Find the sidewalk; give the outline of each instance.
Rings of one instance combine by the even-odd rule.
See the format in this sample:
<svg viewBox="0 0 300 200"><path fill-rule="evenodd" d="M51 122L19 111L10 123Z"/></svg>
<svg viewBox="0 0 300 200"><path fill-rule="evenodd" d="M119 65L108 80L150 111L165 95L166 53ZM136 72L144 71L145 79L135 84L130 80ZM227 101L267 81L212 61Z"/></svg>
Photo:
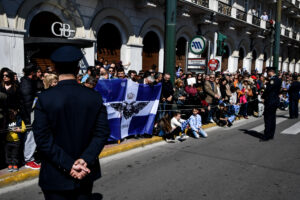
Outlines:
<svg viewBox="0 0 300 200"><path fill-rule="evenodd" d="M131 139L125 140L120 144L110 144L105 146L103 150L99 156L99 158L101 158L109 156L136 148L141 147L155 143L163 141L162 137L154 136L151 138ZM34 170L23 167L17 172L13 172L13 173L7 171L9 170L6 169L0 170L0 188L19 183L28 180L32 179L37 178L39 174L39 170ZM216 126L216 125L217 124L213 123L212 124L204 125L203 128L205 129Z"/></svg>

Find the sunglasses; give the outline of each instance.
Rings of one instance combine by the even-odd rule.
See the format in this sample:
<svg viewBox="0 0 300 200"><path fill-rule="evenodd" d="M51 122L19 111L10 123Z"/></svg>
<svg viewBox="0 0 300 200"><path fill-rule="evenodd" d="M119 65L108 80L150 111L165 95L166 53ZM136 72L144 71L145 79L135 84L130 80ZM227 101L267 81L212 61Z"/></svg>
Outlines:
<svg viewBox="0 0 300 200"><path fill-rule="evenodd" d="M3 74L3 77L9 77L8 74Z"/></svg>

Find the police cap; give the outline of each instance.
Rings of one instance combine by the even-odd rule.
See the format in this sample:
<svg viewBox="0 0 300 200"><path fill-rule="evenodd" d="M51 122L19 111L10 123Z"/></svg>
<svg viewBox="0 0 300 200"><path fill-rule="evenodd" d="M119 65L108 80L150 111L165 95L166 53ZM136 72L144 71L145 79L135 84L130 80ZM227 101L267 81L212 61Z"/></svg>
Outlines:
<svg viewBox="0 0 300 200"><path fill-rule="evenodd" d="M58 63L69 63L78 61L82 59L83 57L83 55L80 49L76 47L72 46L63 46L59 48L52 53L51 57L50 57L53 62Z"/></svg>
<svg viewBox="0 0 300 200"><path fill-rule="evenodd" d="M267 71L271 71L271 70L275 72L276 70L276 68L274 67L267 67L267 69L266 67Z"/></svg>

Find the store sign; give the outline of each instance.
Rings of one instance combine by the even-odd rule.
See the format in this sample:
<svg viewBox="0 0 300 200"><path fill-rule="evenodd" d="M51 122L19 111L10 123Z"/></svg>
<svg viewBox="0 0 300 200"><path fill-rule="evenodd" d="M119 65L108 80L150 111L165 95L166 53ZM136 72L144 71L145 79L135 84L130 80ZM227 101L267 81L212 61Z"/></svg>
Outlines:
<svg viewBox="0 0 300 200"><path fill-rule="evenodd" d="M219 61L216 59L211 59L210 61L209 59L208 66L211 71L216 71L219 67Z"/></svg>
<svg viewBox="0 0 300 200"><path fill-rule="evenodd" d="M60 37L68 37L66 38L72 37L74 36L75 30L71 30L71 28L69 24L64 24L60 22L54 22L51 27L51 30L54 35ZM58 32L55 31L56 26L57 27L59 27Z"/></svg>
<svg viewBox="0 0 300 200"><path fill-rule="evenodd" d="M197 36L195 37L190 41L189 46L191 52L197 55L199 55L204 52L204 51L206 47L206 42L204 38L200 36Z"/></svg>
<svg viewBox="0 0 300 200"><path fill-rule="evenodd" d="M189 58L188 61L188 69L195 70L205 70L206 64L206 59L204 58Z"/></svg>

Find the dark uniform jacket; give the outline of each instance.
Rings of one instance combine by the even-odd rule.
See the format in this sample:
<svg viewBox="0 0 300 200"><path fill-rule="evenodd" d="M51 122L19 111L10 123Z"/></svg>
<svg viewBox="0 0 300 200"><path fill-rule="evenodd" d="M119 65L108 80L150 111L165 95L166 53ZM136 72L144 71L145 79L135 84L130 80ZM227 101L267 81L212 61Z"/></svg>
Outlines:
<svg viewBox="0 0 300 200"><path fill-rule="evenodd" d="M42 159L39 184L43 190L72 190L77 188L84 182L92 182L101 176L100 166L98 156L105 144L108 138L110 132L107 117L107 113L100 94L92 90L86 88L77 83L76 80L65 80L59 82L57 86L40 93L35 108L35 119L33 125L33 131L38 150L41 154ZM91 173L81 181L72 178L69 173L75 161L80 158L84 159L87 163Z"/></svg>
<svg viewBox="0 0 300 200"><path fill-rule="evenodd" d="M274 77L271 77L269 82L267 83L266 88L262 96L262 97L265 101L264 102L265 106L265 110L266 110L270 107L278 106L280 101L279 97L279 93L281 89L281 80L276 76L272 76Z"/></svg>
<svg viewBox="0 0 300 200"><path fill-rule="evenodd" d="M300 82L296 81L293 81L288 91L290 101L291 100L295 100L295 101L299 100L300 83Z"/></svg>

